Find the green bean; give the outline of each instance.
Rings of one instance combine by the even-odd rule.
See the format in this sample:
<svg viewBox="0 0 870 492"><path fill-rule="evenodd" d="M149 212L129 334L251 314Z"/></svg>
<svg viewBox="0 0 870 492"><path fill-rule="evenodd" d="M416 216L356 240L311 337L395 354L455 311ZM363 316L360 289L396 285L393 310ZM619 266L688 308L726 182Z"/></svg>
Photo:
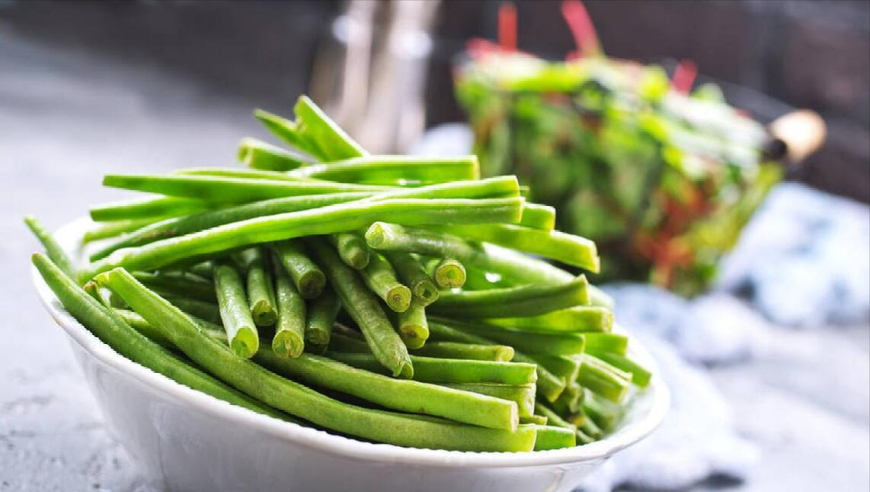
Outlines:
<svg viewBox="0 0 870 492"><path fill-rule="evenodd" d="M589 436L582 430L578 428L576 431L577 445L583 445L590 444L597 440Z"/></svg>
<svg viewBox="0 0 870 492"><path fill-rule="evenodd" d="M297 128L304 138L313 143L321 150L326 161L332 161L369 155L368 153L333 121L307 96L301 95L294 107L295 114L300 123Z"/></svg>
<svg viewBox="0 0 870 492"><path fill-rule="evenodd" d="M400 189L384 193L366 192L339 193L288 197L266 200L199 213L192 215L167 219L151 225L124 237L91 255L90 261L96 261L121 248L141 245L161 239L192 233L227 224L272 215L293 212L364 199L378 201L390 198L430 198L434 199L459 198L503 198L516 196L517 183L515 177L503 177L477 181L458 182L407 189Z"/></svg>
<svg viewBox="0 0 870 492"><path fill-rule="evenodd" d="M518 413L521 418L531 417L534 413L535 398L536 388L534 384L518 385L512 385L485 383L451 383L444 386L464 391L476 393L516 403L518 409Z"/></svg>
<svg viewBox="0 0 870 492"><path fill-rule="evenodd" d="M113 308L113 310L124 322L156 343L167 348L173 349L175 348L171 341L163 336L162 332L152 326L141 316L136 312L124 309ZM187 316L198 325L212 337L222 341L228 343L225 331L221 325L215 324L189 315ZM86 291L89 285L95 285L89 282L85 287ZM108 305L104 301L103 305Z"/></svg>
<svg viewBox="0 0 870 492"><path fill-rule="evenodd" d="M394 268L400 280L411 289L415 299L420 302L423 307L427 306L438 299L438 291L430 276L426 272L421 263L415 257L408 253L398 252L385 252L384 255Z"/></svg>
<svg viewBox="0 0 870 492"><path fill-rule="evenodd" d="M134 277L151 289L157 291L163 295L183 297L200 300L213 303L216 302L216 296L214 284L209 280L188 272L138 272L133 272Z"/></svg>
<svg viewBox="0 0 870 492"><path fill-rule="evenodd" d="M472 155L455 157L427 157L396 155L381 155L377 156L368 156L304 167L291 172L291 176L307 177L339 182L389 185L404 182L426 183L430 184L479 179L479 166L476 156Z"/></svg>
<svg viewBox="0 0 870 492"><path fill-rule="evenodd" d="M538 415L533 414L528 416L520 418L520 424L524 424L547 425L548 421L546 417Z"/></svg>
<svg viewBox="0 0 870 492"><path fill-rule="evenodd" d="M465 268L458 260L451 258L445 258L435 261L432 270L432 276L438 286L444 289L449 289L462 287L465 283L467 277Z"/></svg>
<svg viewBox="0 0 870 492"><path fill-rule="evenodd" d="M562 428L561 427L536 425L537 438L535 444L535 451L542 451L559 449L575 447L577 444L576 431Z"/></svg>
<svg viewBox="0 0 870 492"><path fill-rule="evenodd" d="M578 430L588 437L593 440L598 440L604 437L604 431L597 426L592 419L588 418L584 418L583 423L578 426Z"/></svg>
<svg viewBox="0 0 870 492"><path fill-rule="evenodd" d="M452 234L382 222L378 222L371 225L366 233L366 239L369 246L380 251L415 253L427 256L456 258L468 268L472 266L484 271L499 274L503 279L512 284L560 285L571 281L574 277L569 273L544 261L526 256L505 248L490 244L478 245ZM593 286L589 286L590 303L612 309L613 303L611 298Z"/></svg>
<svg viewBox="0 0 870 492"><path fill-rule="evenodd" d="M525 332L517 330L487 325L481 322L469 321L461 321L439 317L432 317L429 322L436 322L447 325L457 330L470 334L477 335L496 342L512 346L530 354L545 354L558 356L579 354L583 352L585 343L584 335L568 333L545 333Z"/></svg>
<svg viewBox="0 0 870 492"><path fill-rule="evenodd" d="M267 262L262 250L256 246L242 251L239 256L246 276L246 291L252 318L257 326L271 326L275 324L278 318L275 289L272 276L267 266Z"/></svg>
<svg viewBox="0 0 870 492"><path fill-rule="evenodd" d="M153 325L161 328L166 336L192 360L238 389L274 407L324 428L365 439L403 446L470 451L527 451L533 448L535 439L534 428L530 426L518 426L515 432L454 423L384 411L364 408L339 402L292 381L283 378L250 361L235 356L224 345L202 333L197 326L178 310L140 285L121 268L100 275L99 282L117 292Z"/></svg>
<svg viewBox="0 0 870 492"><path fill-rule="evenodd" d="M613 430L624 415L624 407L615 403L603 399L593 392L588 392L582 406L583 413L605 432L609 432Z"/></svg>
<svg viewBox="0 0 870 492"><path fill-rule="evenodd" d="M318 182L318 180L285 172L246 168L210 167L196 167L194 168L184 168L173 171L170 175L193 176L197 176L223 178L233 178L254 180L267 181L299 182L301 181Z"/></svg>
<svg viewBox="0 0 870 492"><path fill-rule="evenodd" d="M412 355L411 359L414 365L414 380L431 383L489 383L513 385L521 385L532 384L538 381L535 364L458 359L433 358ZM352 366L374 372L383 373L387 372L370 353L350 353L329 351L325 356Z"/></svg>
<svg viewBox="0 0 870 492"><path fill-rule="evenodd" d="M470 344L455 342L431 342L414 351L415 354L431 357L436 357L456 359L469 359L508 362L513 359L515 352L512 347L500 345L482 344Z"/></svg>
<svg viewBox="0 0 870 492"><path fill-rule="evenodd" d="M126 220L151 219L151 220L182 216L188 214L207 210L213 206L206 202L194 198L159 197L112 203L91 207L89 212L92 220L99 222Z"/></svg>
<svg viewBox="0 0 870 492"><path fill-rule="evenodd" d="M240 162L253 169L258 169L276 171L287 171L295 169L304 164L311 162L311 160L300 154L288 151L254 138L245 138L240 142L237 155Z"/></svg>
<svg viewBox="0 0 870 492"><path fill-rule="evenodd" d="M298 240L287 240L274 243L271 246L279 262L290 276L297 291L304 299L312 299L318 297L326 284L326 277L322 270L310 259L303 244Z"/></svg>
<svg viewBox="0 0 870 492"><path fill-rule="evenodd" d="M181 361L176 357L129 326L111 310L102 305L78 286L60 269L45 256L37 252L33 257L33 262L40 274L68 312L86 328L117 352L128 359L181 384L232 404L267 415L288 420L277 412L227 386L205 373Z"/></svg>
<svg viewBox="0 0 870 492"><path fill-rule="evenodd" d="M598 273L600 269L600 262L595 243L585 238L557 231L545 231L512 224L486 224L472 227L458 226L440 227L436 229L474 240L483 241L550 259Z"/></svg>
<svg viewBox="0 0 870 492"><path fill-rule="evenodd" d="M409 308L411 302L412 294L409 288L398 281L394 270L387 260L377 254L372 254L369 263L364 269L360 271L361 278L368 288L384 301L391 310L399 313L403 312Z"/></svg>
<svg viewBox="0 0 870 492"><path fill-rule="evenodd" d="M556 375L563 378L567 381L573 381L577 379L582 363L582 359L578 356L558 356L543 354L533 354L535 360Z"/></svg>
<svg viewBox="0 0 870 492"><path fill-rule="evenodd" d="M632 383L641 388L647 387L652 377L652 373L638 362L624 355L610 352L590 353L590 354L615 367L630 374Z"/></svg>
<svg viewBox="0 0 870 492"><path fill-rule="evenodd" d="M327 157L313 143L308 141L301 133L298 127L297 123L260 109L255 109L254 115L267 129L280 139L294 148L297 148L311 155L320 161Z"/></svg>
<svg viewBox="0 0 870 492"><path fill-rule="evenodd" d="M47 229L33 216L27 216L24 220L26 225L45 248L46 253L53 263L63 271L69 278L75 278L76 274L76 270L73 263L64 250Z"/></svg>
<svg viewBox="0 0 870 492"><path fill-rule="evenodd" d="M555 226L556 214L555 207L527 202L523 206L523 213L520 221L518 225L531 228L545 231L549 231L553 230Z"/></svg>
<svg viewBox="0 0 870 492"><path fill-rule="evenodd" d="M605 353L614 353L620 355L626 355L628 348L629 339L625 335L614 333L586 333L584 336L586 343L585 351L594 355L599 355Z"/></svg>
<svg viewBox="0 0 870 492"><path fill-rule="evenodd" d="M107 239L114 238L124 234L132 232L154 223L156 219L147 218L142 219L131 219L114 221L101 223L96 227L85 232L82 238L82 243L86 244L97 241Z"/></svg>
<svg viewBox="0 0 870 492"><path fill-rule="evenodd" d="M259 345L258 331L250 313L241 278L235 268L225 261L217 264L214 271L214 280L222 322L233 353L242 358L250 358L258 351ZM148 318L144 313L140 312L147 320Z"/></svg>
<svg viewBox="0 0 870 492"><path fill-rule="evenodd" d="M535 407L535 413L542 416L547 417L548 425L555 426L567 429L575 429L574 425L566 421L553 410L540 402L536 402Z"/></svg>
<svg viewBox="0 0 870 492"><path fill-rule="evenodd" d="M187 216L170 218L157 222L121 238L117 241L99 250L90 256L90 261L95 261L103 258L118 249L142 245L161 239L180 236L231 223L266 216L312 209L362 199L373 195L368 192L355 192L318 195L310 195L280 198L255 202L221 209L202 212Z"/></svg>
<svg viewBox="0 0 870 492"><path fill-rule="evenodd" d="M329 346L332 330L341 305L333 289L326 286L320 296L312 301L308 307L308 315L306 320L304 340L305 339L306 346L312 346L316 351L321 352L325 350Z"/></svg>
<svg viewBox="0 0 870 492"><path fill-rule="evenodd" d="M584 387L608 400L618 403L624 399L628 392L630 385L631 375L620 370L600 360L588 355L584 355L580 372L578 376L577 382Z"/></svg>
<svg viewBox="0 0 870 492"><path fill-rule="evenodd" d="M83 283L101 272L120 266L133 270L152 270L190 258L198 258L254 244L314 235L329 234L359 229L379 219L389 216L391 220L415 224L443 222L471 222L516 221L520 212L521 200L516 198L471 200L400 199L371 202L362 201L335 205L316 209L245 220L175 238L164 239L138 247L119 250L100 260L89 264L78 276Z"/></svg>
<svg viewBox="0 0 870 492"><path fill-rule="evenodd" d="M576 382L572 381L567 386L561 395L556 400L551 403L556 412L562 415L572 415L577 413L580 411L584 394L583 387Z"/></svg>
<svg viewBox="0 0 870 492"><path fill-rule="evenodd" d="M431 313L446 315L454 314L472 318L491 318L509 314L517 317L538 315L578 305L588 304L588 283L585 276L581 275L570 282L562 284L541 286L531 285L476 291L442 292L437 303L430 306Z"/></svg>
<svg viewBox="0 0 870 492"><path fill-rule="evenodd" d="M554 401L566 387L566 382L552 373L527 355L515 349L513 362L535 365L537 378L537 388L539 395L543 396L547 401ZM476 335L469 334L438 322L429 321L430 334L430 338L466 343L487 344L497 344L493 341Z"/></svg>
<svg viewBox="0 0 870 492"><path fill-rule="evenodd" d="M218 324L222 322L218 305L214 303L178 296L165 296L167 300L184 312L207 321Z"/></svg>
<svg viewBox="0 0 870 492"><path fill-rule="evenodd" d="M305 334L307 319L307 307L302 297L294 286L285 269L279 265L275 265L275 285L278 313L274 336L272 342L272 349L274 353L283 358L294 358L300 356L305 346Z"/></svg>
<svg viewBox="0 0 870 492"><path fill-rule="evenodd" d="M342 262L329 244L323 241L313 242L312 247L320 263L327 273L330 283L338 295L344 308L360 328L371 351L382 365L391 370L393 376L409 379L413 376L413 366L406 347L388 319L376 297L365 286L356 271L347 266Z"/></svg>
<svg viewBox="0 0 870 492"><path fill-rule="evenodd" d="M328 236L331 243L337 250L342 261L349 266L357 270L362 270L369 264L370 258L370 252L363 238L357 234L353 233L339 233Z"/></svg>
<svg viewBox="0 0 870 492"><path fill-rule="evenodd" d="M487 323L510 328L515 328L527 331L544 332L611 332L614 317L612 311L606 308L595 306L576 306L567 309L555 311L538 316L528 317L487 319Z"/></svg>
<svg viewBox="0 0 870 492"><path fill-rule="evenodd" d="M415 299L410 304L408 309L396 315L397 321L397 331L408 349L419 349L423 347L429 336L428 325L424 307L419 301Z"/></svg>
<svg viewBox="0 0 870 492"><path fill-rule="evenodd" d="M195 198L211 203L242 203L281 197L361 191L381 191L389 188L370 185L361 185L309 180L283 181L192 175L121 175L107 174L103 180L103 186L189 198Z"/></svg>
<svg viewBox="0 0 870 492"><path fill-rule="evenodd" d="M460 422L498 429L515 430L518 423L517 404L477 393L414 381L396 379L356 368L330 359L309 354L302 354L298 359L292 360L281 359L264 351L255 358L257 362L277 373L304 383L345 393L380 405L389 409L437 416Z"/></svg>

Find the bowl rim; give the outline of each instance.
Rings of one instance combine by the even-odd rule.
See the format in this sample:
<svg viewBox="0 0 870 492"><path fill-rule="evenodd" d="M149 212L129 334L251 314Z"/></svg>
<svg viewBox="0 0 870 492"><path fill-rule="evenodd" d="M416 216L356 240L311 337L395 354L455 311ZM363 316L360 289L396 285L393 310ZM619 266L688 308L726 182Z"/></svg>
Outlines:
<svg viewBox="0 0 870 492"><path fill-rule="evenodd" d="M480 467L494 468L560 465L603 459L643 439L659 426L668 410L670 402L670 395L649 352L634 338L631 351L651 367L654 375L647 388L643 389L651 400L647 413L604 439L586 445L565 449L520 453L498 452L471 452L410 448L387 444L364 442L260 414L226 402L178 383L122 356L94 335L65 310L33 265L31 265L31 277L40 299L51 316L66 333L86 354L100 363L126 376L191 408L293 443L324 452L362 461L397 463L419 466ZM80 237L92 222L85 216L61 227L54 236L67 251L73 252L78 246Z"/></svg>

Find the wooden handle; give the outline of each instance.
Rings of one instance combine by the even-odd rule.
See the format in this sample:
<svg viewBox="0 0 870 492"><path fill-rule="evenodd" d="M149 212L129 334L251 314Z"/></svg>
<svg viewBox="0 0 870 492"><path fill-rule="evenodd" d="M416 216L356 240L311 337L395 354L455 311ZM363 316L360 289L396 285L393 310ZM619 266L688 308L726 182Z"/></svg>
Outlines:
<svg viewBox="0 0 870 492"><path fill-rule="evenodd" d="M797 110L777 118L768 127L770 134L785 145L787 158L791 162L800 162L818 150L823 144L826 138L827 131L825 122L818 113L810 110Z"/></svg>

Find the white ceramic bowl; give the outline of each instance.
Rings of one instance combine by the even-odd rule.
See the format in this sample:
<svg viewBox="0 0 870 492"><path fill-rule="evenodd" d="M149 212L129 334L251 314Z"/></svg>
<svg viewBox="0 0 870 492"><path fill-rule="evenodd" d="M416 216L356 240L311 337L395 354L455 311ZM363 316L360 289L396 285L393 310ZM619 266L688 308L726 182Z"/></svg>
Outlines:
<svg viewBox="0 0 870 492"><path fill-rule="evenodd" d="M124 358L98 339L67 313L34 268L33 283L50 314L72 339L73 351L113 433L158 484L169 491L247 492L285 490L289 491L454 492L568 492L614 453L645 438L663 419L669 403L668 391L657 375L645 391L637 393L621 426L608 438L583 447L532 453L476 453L403 448L391 445L362 442L260 415L188 388ZM78 240L91 223L82 218L61 229L56 236L66 249L76 255ZM633 340L633 355L656 369L648 353Z"/></svg>

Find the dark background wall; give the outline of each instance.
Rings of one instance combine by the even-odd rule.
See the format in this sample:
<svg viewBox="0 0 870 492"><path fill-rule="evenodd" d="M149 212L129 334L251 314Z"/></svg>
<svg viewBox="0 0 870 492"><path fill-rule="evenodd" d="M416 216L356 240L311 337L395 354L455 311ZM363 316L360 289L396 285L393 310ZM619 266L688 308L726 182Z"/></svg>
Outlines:
<svg viewBox="0 0 870 492"><path fill-rule="evenodd" d="M608 55L670 65L677 58L695 59L703 75L724 83L729 100L767 120L792 107L808 107L819 111L829 123L829 141L823 150L792 175L817 187L870 202L870 1L666 1L611 0L586 2ZM87 50L143 66L175 71L200 80L211 88L263 107L286 111L299 93L305 92L317 46L329 35L331 19L342 9L342 2L170 2L148 1L106 2L34 2L0 1L0 28L30 39L60 47ZM495 38L498 1L444 1L435 28L435 45L426 94L429 125L464 119L452 96L451 67L469 36ZM520 48L557 60L573 48L573 41L561 16L559 1L517 1Z"/></svg>

